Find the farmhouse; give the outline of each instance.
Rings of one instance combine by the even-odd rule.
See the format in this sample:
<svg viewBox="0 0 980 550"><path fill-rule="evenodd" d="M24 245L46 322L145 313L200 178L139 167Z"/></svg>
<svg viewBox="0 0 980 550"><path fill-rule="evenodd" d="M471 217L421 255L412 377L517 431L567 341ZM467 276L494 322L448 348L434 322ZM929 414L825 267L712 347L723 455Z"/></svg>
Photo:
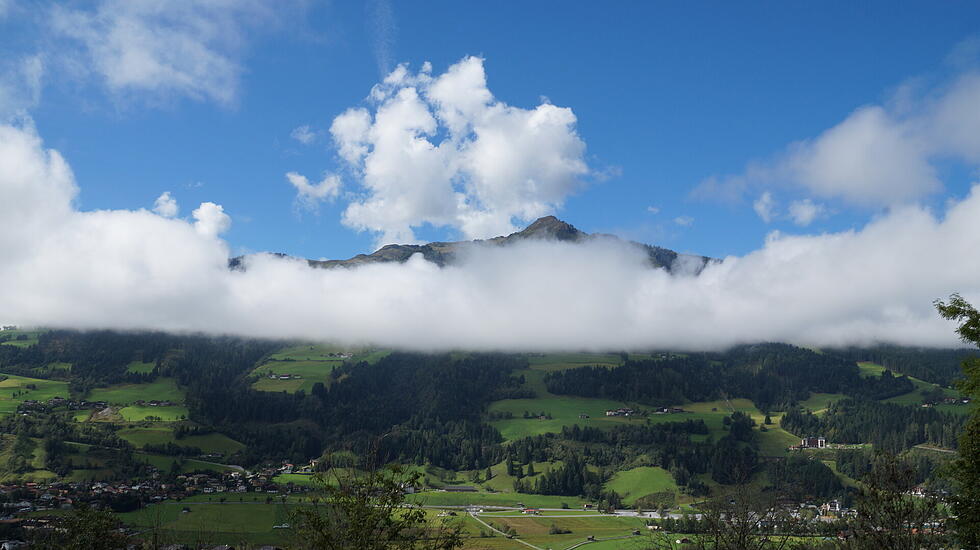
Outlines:
<svg viewBox="0 0 980 550"><path fill-rule="evenodd" d="M801 440L800 448L815 448L822 449L826 447L826 441L824 437L808 437Z"/></svg>
<svg viewBox="0 0 980 550"><path fill-rule="evenodd" d="M636 414L636 411L630 408L621 408L613 410L607 410L605 413L606 416L630 416Z"/></svg>

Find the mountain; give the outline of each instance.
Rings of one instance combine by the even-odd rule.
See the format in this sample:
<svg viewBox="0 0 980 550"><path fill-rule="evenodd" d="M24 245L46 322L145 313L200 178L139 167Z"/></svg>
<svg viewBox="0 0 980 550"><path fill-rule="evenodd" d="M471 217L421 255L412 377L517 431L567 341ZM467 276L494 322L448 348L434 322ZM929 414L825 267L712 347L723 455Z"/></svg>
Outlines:
<svg viewBox="0 0 980 550"><path fill-rule="evenodd" d="M435 242L418 245L389 244L370 254L361 254L345 260L307 260L310 266L320 268L354 267L366 264L388 262L406 262L413 254L420 253L427 260L441 266L454 264L459 252L469 246L508 246L524 240L546 240L566 242L583 242L602 239L623 242L618 236L598 233L592 234L583 232L572 225L553 216L547 216L538 219L524 229L506 236L500 236L484 240L445 242ZM652 267L665 269L670 272L678 265L683 264L685 268L699 273L712 258L702 256L682 254L665 248L629 241L628 244L641 248L646 254ZM232 269L244 269L246 261L245 257L239 256L230 260L229 265Z"/></svg>

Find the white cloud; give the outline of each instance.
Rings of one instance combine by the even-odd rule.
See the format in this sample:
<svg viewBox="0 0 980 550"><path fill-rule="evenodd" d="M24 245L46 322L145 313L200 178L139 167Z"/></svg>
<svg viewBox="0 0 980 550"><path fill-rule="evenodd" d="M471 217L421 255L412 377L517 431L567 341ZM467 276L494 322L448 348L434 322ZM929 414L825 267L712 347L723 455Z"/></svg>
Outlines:
<svg viewBox="0 0 980 550"><path fill-rule="evenodd" d="M686 216L679 216L674 219L675 224L685 227L689 227L693 225L694 221L695 221L693 217L684 215Z"/></svg>
<svg viewBox="0 0 980 550"><path fill-rule="evenodd" d="M286 179L297 190L297 200L301 204L309 209L315 209L319 202L326 200L333 200L339 195L341 184L340 177L334 174L325 174L322 180L316 184L311 184L308 179L304 176L295 172L290 172L286 174Z"/></svg>
<svg viewBox="0 0 980 550"><path fill-rule="evenodd" d="M589 170L584 160L585 145L575 132L576 117L571 110L544 103L531 110L514 107L495 99L488 89L482 59L468 56L442 74L432 77L429 63L417 74L400 65L372 90L373 112L362 108L350 109L335 118L330 130L340 157L345 160L365 192L345 210L343 222L350 227L379 233L379 243L414 242L414 228L424 224L454 227L470 239L502 235L515 229L514 221L525 222L557 210L567 196L582 187Z"/></svg>
<svg viewBox="0 0 980 550"><path fill-rule="evenodd" d="M222 206L211 202L202 202L199 207L192 212L192 215L195 220L194 227L199 234L209 237L215 237L223 233L229 229L231 225L231 218L225 213Z"/></svg>
<svg viewBox="0 0 980 550"><path fill-rule="evenodd" d="M142 92L161 97L175 95L230 104L236 100L242 68L239 60L247 35L276 24L278 10L257 0L174 0L162 3L149 0L102 0L93 10L57 7L50 13L52 29L59 35L77 42L81 47L78 64L99 76L113 93ZM287 10L290 4L276 6Z"/></svg>
<svg viewBox="0 0 980 550"><path fill-rule="evenodd" d="M826 209L822 204L814 203L811 199L795 200L789 205L788 210L790 217L796 225L804 227L809 225L817 218L826 214Z"/></svg>
<svg viewBox="0 0 980 550"><path fill-rule="evenodd" d="M78 211L72 204L77 191L71 169L57 152L44 149L33 129L0 125L0 276L5 288L4 318L12 324L83 328L147 329L307 339L421 349L487 349L526 350L715 349L742 342L779 341L821 346L886 342L910 345L956 345L953 326L936 315L931 301L955 291L980 304L980 255L963 252L980 249L980 185L938 217L922 207L897 207L858 230L809 236L769 235L761 249L708 266L699 276L676 276L647 267L644 253L626 244L600 239L583 244L529 241L506 249L479 245L462 254L459 264L443 269L416 256L405 264L381 264L348 269L311 269L304 261L282 260L267 254L249 258L246 272L228 270L229 247L217 235L228 227L228 217L219 206L206 202L193 212L194 221L160 216L147 210Z"/></svg>
<svg viewBox="0 0 980 550"><path fill-rule="evenodd" d="M316 140L318 136L317 132L313 131L309 125L302 125L292 130L290 134L291 138L305 145L311 144Z"/></svg>
<svg viewBox="0 0 980 550"><path fill-rule="evenodd" d="M178 203L169 191L162 193L155 201L153 211L164 217L171 218L177 216L179 209Z"/></svg>
<svg viewBox="0 0 980 550"><path fill-rule="evenodd" d="M764 191L757 200L753 202L753 208L757 215L766 223L770 223L775 214L775 202L770 191Z"/></svg>
<svg viewBox="0 0 980 550"><path fill-rule="evenodd" d="M976 130L980 125L980 73L964 72L945 85L916 95L914 87L900 87L894 98L884 105L869 105L858 108L842 121L815 137L790 144L784 151L766 161L749 163L742 174L706 178L696 190L695 195L721 197L740 197L754 187L792 186L803 190L813 197L842 200L847 203L862 206L892 206L910 203L943 189L937 175L936 163L951 159L976 168L980 163L980 134Z"/></svg>
<svg viewBox="0 0 980 550"><path fill-rule="evenodd" d="M0 62L0 120L18 116L36 106L40 100L45 67L42 56L36 54L18 58L9 58Z"/></svg>
<svg viewBox="0 0 980 550"><path fill-rule="evenodd" d="M867 107L858 110L841 123L825 132L814 140L794 144L778 169L789 179L795 180L817 196L826 197L840 197L853 203L869 205L906 203L941 188L934 169L928 162L926 145L918 136L912 135L880 107Z"/></svg>
<svg viewBox="0 0 980 550"><path fill-rule="evenodd" d="M647 208L647 212L648 212L655 215L659 213L660 212L660 208L655 206L648 206Z"/></svg>

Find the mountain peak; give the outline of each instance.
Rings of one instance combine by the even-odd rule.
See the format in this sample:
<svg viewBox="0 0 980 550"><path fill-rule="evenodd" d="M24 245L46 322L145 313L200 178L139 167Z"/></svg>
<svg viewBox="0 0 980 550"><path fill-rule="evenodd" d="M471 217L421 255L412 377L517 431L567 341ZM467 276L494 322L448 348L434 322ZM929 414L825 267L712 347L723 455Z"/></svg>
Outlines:
<svg viewBox="0 0 980 550"><path fill-rule="evenodd" d="M587 235L575 227L553 216L546 216L538 219L523 230L512 235L510 237L529 238L539 238L552 239L562 241L576 241Z"/></svg>

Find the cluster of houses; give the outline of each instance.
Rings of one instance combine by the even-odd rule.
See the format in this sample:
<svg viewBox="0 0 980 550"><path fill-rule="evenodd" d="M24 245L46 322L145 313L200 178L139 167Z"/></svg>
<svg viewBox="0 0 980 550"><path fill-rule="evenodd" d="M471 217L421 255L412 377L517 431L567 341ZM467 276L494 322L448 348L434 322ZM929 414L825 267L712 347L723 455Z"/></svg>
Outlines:
<svg viewBox="0 0 980 550"><path fill-rule="evenodd" d="M928 408L932 407L936 404L959 405L967 405L971 403L971 399L968 397L945 397L941 402L937 403L932 403L928 402L921 405L922 408Z"/></svg>
<svg viewBox="0 0 980 550"><path fill-rule="evenodd" d="M48 412L54 408L65 407L69 410L84 410L93 409L100 410L104 409L109 405L104 401L91 401L68 399L56 396L45 401L31 400L25 400L18 405L18 413L23 414L42 412Z"/></svg>
<svg viewBox="0 0 980 550"><path fill-rule="evenodd" d="M623 416L627 417L632 416L638 413L633 409L624 407L619 409L609 410L605 411L605 416L610 417L619 416Z"/></svg>
<svg viewBox="0 0 980 550"><path fill-rule="evenodd" d="M827 448L826 438L822 437L808 437L801 439L800 445L794 445L789 447L789 450L816 449L822 449Z"/></svg>
<svg viewBox="0 0 980 550"><path fill-rule="evenodd" d="M0 485L0 504L1 520L14 519L17 514L40 511L73 509L78 503L85 503L99 509L105 501L121 496L134 496L143 504L171 500L178 500L195 495L260 493L264 495L292 494L306 492L308 488L290 483L283 484L273 481L278 471L274 470L251 473L236 471L223 473L213 472L180 475L170 480L162 480L157 473L149 480L112 482L108 481L60 481L49 483L28 483Z"/></svg>
<svg viewBox="0 0 980 550"><path fill-rule="evenodd" d="M167 400L153 400L147 401L139 400L135 401L135 405L139 406L162 407L176 406L177 403Z"/></svg>
<svg viewBox="0 0 980 550"><path fill-rule="evenodd" d="M279 374L271 372L266 376L272 380L285 380L298 379L302 379L302 376L298 374Z"/></svg>

